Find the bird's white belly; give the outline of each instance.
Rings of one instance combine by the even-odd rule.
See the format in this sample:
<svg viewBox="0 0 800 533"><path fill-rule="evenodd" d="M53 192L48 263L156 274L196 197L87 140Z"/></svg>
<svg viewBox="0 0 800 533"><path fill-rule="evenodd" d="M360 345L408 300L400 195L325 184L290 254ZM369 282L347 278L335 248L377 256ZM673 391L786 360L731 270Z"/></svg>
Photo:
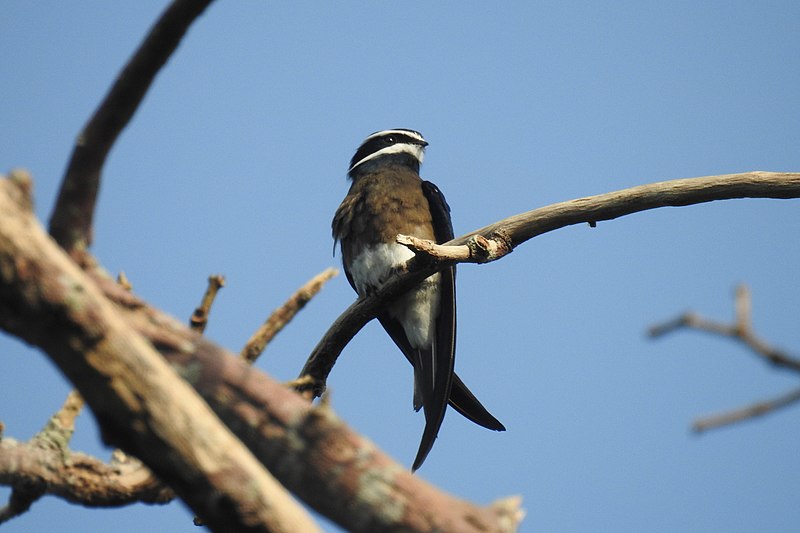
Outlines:
<svg viewBox="0 0 800 533"><path fill-rule="evenodd" d="M414 348L426 348L432 346L436 319L439 313L440 298L439 281L440 275L437 273L428 278L417 287L402 296L388 308L388 313L402 324L407 337ZM362 296L371 292L383 284L390 275L415 255L407 247L394 243L379 243L366 248L352 261L349 271L358 292Z"/></svg>

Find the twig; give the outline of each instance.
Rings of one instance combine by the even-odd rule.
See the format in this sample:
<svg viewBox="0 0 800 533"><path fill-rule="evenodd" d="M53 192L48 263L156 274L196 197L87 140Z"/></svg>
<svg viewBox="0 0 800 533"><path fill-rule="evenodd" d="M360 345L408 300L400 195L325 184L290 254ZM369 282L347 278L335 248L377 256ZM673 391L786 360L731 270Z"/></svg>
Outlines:
<svg viewBox="0 0 800 533"><path fill-rule="evenodd" d="M32 504L44 495L45 489L44 484L33 484L23 487L20 484L13 486L8 502L5 506L0 507L0 525L9 520L23 514L29 510Z"/></svg>
<svg viewBox="0 0 800 533"><path fill-rule="evenodd" d="M686 312L673 319L650 327L647 334L652 338L657 338L681 329L691 329L731 338L740 342L749 348L758 357L778 367L800 372L800 359L795 358L783 351L770 345L758 337L753 330L751 318L751 298L749 289L744 284L737 286L735 293L735 317L733 323L727 324L704 318L692 312ZM760 416L792 404L800 400L800 388L776 399L760 402L722 414L709 416L699 419L693 423L692 430L698 433Z"/></svg>
<svg viewBox="0 0 800 533"><path fill-rule="evenodd" d="M83 400L77 390L73 390L68 395L60 409L49 419L45 425L31 440L31 446L39 448L45 448L57 450L62 456L67 454L69 443L75 430L75 419L80 413L83 406ZM18 482L12 485L11 495L8 500L8 504L0 509L0 524L28 511L34 503L46 493L46 486L44 482L30 481L25 483Z"/></svg>
<svg viewBox="0 0 800 533"><path fill-rule="evenodd" d="M125 273L122 271L120 271L117 277L117 283L122 287L129 292L133 290L132 284Z"/></svg>
<svg viewBox="0 0 800 533"><path fill-rule="evenodd" d="M174 493L159 482L137 461L107 464L98 459L79 452L64 450L33 441L21 442L6 437L0 444L0 483L20 487L35 487L47 494L58 496L68 501L90 507L112 507L135 503L167 503L173 499ZM22 502L14 502L11 506L17 506Z"/></svg>
<svg viewBox="0 0 800 533"><path fill-rule="evenodd" d="M213 0L175 0L164 12L122 71L112 87L78 137L67 168L50 222L50 233L62 247L80 263L85 259L84 254L92 242L92 222L102 168L112 146L135 112L157 74L175 50L191 24Z"/></svg>
<svg viewBox="0 0 800 533"><path fill-rule="evenodd" d="M338 270L329 268L315 276L307 282L290 297L282 306L275 310L251 337L240 352L240 357L249 364L253 364L263 351L267 345L322 288L327 281L338 274Z"/></svg>
<svg viewBox="0 0 800 533"><path fill-rule="evenodd" d="M203 333L207 325L211 307L218 292L225 284L225 278L220 275L213 275L208 277L208 283L206 291L202 299L200 306L195 309L190 319L190 327L196 332Z"/></svg>
<svg viewBox="0 0 800 533"><path fill-rule="evenodd" d="M75 420L82 410L84 403L80 393L76 390L72 390L68 395L59 411L54 414L42 430L33 437L37 440L51 442L61 449L66 450L74 432Z"/></svg>
<svg viewBox="0 0 800 533"><path fill-rule="evenodd" d="M800 198L800 173L749 172L745 173L682 179L655 183L550 205L510 217L445 243L444 248L467 245L478 236L485 238L501 249L511 250L535 236L574 224L587 223L594 227L598 221L609 220L645 210L669 206L684 206L718 200L741 198ZM455 262L486 262L477 255L464 260L450 257L446 260L431 261L439 247L432 247L433 253L423 252L416 255L406 266L406 271L393 276L377 291L365 298L360 298L339 316L313 350L300 374L311 376L314 386L302 386L297 389L317 397L325 390L327 377L344 347L360 329L390 301L435 272ZM497 256L507 255L507 250Z"/></svg>
<svg viewBox="0 0 800 533"><path fill-rule="evenodd" d="M750 292L743 284L736 288L736 301L735 305L736 317L733 324L727 324L708 319L691 312L687 312L672 320L652 326L648 331L649 337L656 338L679 329L687 328L728 337L738 341L750 348L752 352L764 360L776 366L800 372L800 359L793 357L786 352L770 345L761 339L754 333L750 319Z"/></svg>
<svg viewBox="0 0 800 533"><path fill-rule="evenodd" d="M774 399L755 403L742 408L717 415L713 415L698 419L692 425L692 431L699 433L713 429L756 418L770 413L779 409L787 407L799 401L800 401L800 387L788 393Z"/></svg>

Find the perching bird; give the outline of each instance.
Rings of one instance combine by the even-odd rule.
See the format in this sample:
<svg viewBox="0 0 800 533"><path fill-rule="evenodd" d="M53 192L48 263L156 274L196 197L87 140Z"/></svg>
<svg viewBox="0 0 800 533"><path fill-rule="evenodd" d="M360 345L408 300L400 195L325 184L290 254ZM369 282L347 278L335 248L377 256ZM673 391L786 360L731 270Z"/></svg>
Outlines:
<svg viewBox="0 0 800 533"><path fill-rule="evenodd" d="M337 210L332 223L334 239L340 242L345 273L352 287L362 297L374 291L415 254L396 242L396 236L401 233L441 243L453 239L449 207L439 189L433 183L420 179L419 170L427 143L420 133L406 129L392 129L373 133L365 139L352 158L348 175L352 182L349 192ZM432 447L442 423L448 401L461 414L475 423L492 430L502 431L506 428L485 409L454 372L456 320L455 293L455 266L431 276L388 306L377 316L381 324L414 367L414 410L424 409L426 424L412 470L418 470Z"/></svg>

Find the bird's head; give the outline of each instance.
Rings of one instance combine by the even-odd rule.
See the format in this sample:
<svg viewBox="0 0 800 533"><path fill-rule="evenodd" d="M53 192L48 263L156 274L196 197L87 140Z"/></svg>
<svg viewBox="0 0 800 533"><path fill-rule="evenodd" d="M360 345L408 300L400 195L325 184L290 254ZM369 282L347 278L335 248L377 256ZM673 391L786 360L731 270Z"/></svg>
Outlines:
<svg viewBox="0 0 800 533"><path fill-rule="evenodd" d="M389 163L409 164L418 172L424 156L424 151L428 143L419 132L399 128L379 131L368 136L359 147L351 160L348 176L353 178L360 173L374 169L377 165Z"/></svg>

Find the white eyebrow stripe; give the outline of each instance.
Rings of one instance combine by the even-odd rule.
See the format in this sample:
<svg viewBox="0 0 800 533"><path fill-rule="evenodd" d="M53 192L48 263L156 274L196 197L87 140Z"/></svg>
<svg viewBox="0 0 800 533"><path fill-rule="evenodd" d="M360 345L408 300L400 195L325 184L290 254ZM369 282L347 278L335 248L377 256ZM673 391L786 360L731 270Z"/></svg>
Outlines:
<svg viewBox="0 0 800 533"><path fill-rule="evenodd" d="M402 153L407 153L417 159L421 166L424 156L424 147L415 144L405 143L398 143L386 147L370 154L353 165L348 171L348 173L360 165L370 160L383 155Z"/></svg>

